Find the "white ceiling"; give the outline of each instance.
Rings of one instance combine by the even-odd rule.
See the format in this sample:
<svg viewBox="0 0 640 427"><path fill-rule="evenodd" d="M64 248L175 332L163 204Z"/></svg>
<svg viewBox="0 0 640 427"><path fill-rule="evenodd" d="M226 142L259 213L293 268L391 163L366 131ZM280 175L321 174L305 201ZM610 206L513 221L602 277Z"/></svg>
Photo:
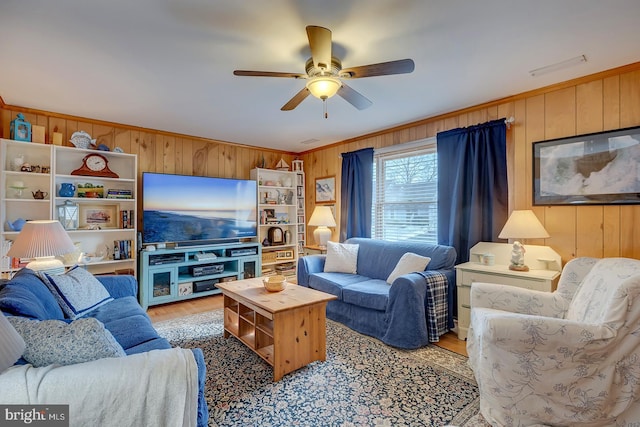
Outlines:
<svg viewBox="0 0 640 427"><path fill-rule="evenodd" d="M0 0L0 95L7 104L239 143L298 152L623 65L640 61L640 1L636 0L351 0L234 0ZM304 62L310 55L305 29L307 25L321 25L333 30L333 53L348 67L408 58L415 60L415 71L411 74L354 79L348 84L374 102L372 107L361 112L337 96L328 101L329 119L323 118L321 101L310 96L292 112L279 109L304 86L304 80L233 76L234 69L304 73ZM588 62L538 77L531 77L528 71L585 54Z"/></svg>

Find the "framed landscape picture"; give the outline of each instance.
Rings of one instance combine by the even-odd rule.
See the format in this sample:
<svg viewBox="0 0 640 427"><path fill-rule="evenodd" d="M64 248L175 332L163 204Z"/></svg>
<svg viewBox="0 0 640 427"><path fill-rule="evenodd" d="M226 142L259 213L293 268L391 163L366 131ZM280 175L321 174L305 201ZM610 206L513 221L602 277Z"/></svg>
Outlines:
<svg viewBox="0 0 640 427"><path fill-rule="evenodd" d="M335 192L335 176L330 176L328 177L316 178L315 183L315 203L335 203L336 199Z"/></svg>
<svg viewBox="0 0 640 427"><path fill-rule="evenodd" d="M537 142L533 142L533 205L623 204L640 204L640 126L617 130Z"/></svg>

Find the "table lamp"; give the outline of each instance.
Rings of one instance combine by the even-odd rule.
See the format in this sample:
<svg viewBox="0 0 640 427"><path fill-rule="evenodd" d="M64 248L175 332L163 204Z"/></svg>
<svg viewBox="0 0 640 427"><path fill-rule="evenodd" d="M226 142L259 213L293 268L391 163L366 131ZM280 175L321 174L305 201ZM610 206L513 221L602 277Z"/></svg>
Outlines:
<svg viewBox="0 0 640 427"><path fill-rule="evenodd" d="M336 223L331 210L329 206L316 206L308 223L309 226L314 226L318 227L314 231L313 235L317 246L325 248L332 234L328 227L335 227Z"/></svg>
<svg viewBox="0 0 640 427"><path fill-rule="evenodd" d="M548 238L550 236L533 212L530 210L514 210L508 219L498 237L504 239L518 239L523 240L529 238ZM513 242L513 249L511 253L511 261L509 268L516 271L529 271L529 267L524 262L524 257L525 249L522 243L518 240Z"/></svg>
<svg viewBox="0 0 640 427"><path fill-rule="evenodd" d="M26 258L34 259L25 266L35 271L41 271L51 274L60 274L64 273L64 264L59 260L54 257L76 251L75 246L60 222L56 220L37 220L35 221L27 221L7 252L7 257Z"/></svg>

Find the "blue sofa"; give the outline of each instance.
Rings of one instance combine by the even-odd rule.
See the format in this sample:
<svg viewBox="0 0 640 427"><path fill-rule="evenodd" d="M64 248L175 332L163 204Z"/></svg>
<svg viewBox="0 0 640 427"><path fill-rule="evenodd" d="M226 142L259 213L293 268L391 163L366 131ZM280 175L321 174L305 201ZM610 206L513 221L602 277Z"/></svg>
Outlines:
<svg viewBox="0 0 640 427"><path fill-rule="evenodd" d="M453 247L412 242L394 242L363 238L351 238L343 243L358 244L357 273L324 272L326 255L310 255L301 258L298 265L297 284L335 295L339 298L327 303L327 318L343 323L358 332L377 338L391 346L408 349L421 347L428 344L454 326L453 317L455 313L455 273L454 266L457 254ZM385 281L402 256L409 252L432 258L425 271L405 274L399 277L390 285ZM433 292L441 292L437 296L442 303L434 307ZM440 320L439 327L433 322L436 317Z"/></svg>
<svg viewBox="0 0 640 427"><path fill-rule="evenodd" d="M126 275L108 275L106 276L96 276L109 293L113 300L97 308L82 317L92 317L100 321L122 347L127 356L154 350L170 349L172 345L164 338L159 336L150 319L137 300L138 285L135 277ZM39 320L60 320L70 322L51 292L36 273L29 269L25 268L15 274L13 278L0 285L0 311L7 316L17 316ZM198 426L206 426L208 421L208 410L204 392L206 376L206 366L201 348L192 349L198 372ZM17 363L26 363L23 358Z"/></svg>

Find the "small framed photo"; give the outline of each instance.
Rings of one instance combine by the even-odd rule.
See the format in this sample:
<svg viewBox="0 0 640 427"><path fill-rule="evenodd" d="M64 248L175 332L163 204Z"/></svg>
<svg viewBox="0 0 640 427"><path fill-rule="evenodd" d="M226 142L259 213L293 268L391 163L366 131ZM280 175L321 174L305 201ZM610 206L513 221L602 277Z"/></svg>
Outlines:
<svg viewBox="0 0 640 427"><path fill-rule="evenodd" d="M290 260L294 259L294 251L292 250L280 250L282 251L277 251L275 252L276 256L276 260Z"/></svg>
<svg viewBox="0 0 640 427"><path fill-rule="evenodd" d="M328 177L316 178L315 183L315 203L336 203L335 186L335 176L330 176Z"/></svg>
<svg viewBox="0 0 640 427"><path fill-rule="evenodd" d="M118 205L97 205L79 204L79 227L87 229L118 228Z"/></svg>

